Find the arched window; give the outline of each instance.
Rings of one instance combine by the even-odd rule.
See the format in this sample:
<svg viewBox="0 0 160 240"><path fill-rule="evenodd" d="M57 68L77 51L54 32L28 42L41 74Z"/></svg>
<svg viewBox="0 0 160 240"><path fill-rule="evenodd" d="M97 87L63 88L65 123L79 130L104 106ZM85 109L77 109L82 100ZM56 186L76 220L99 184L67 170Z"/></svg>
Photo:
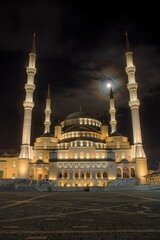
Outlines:
<svg viewBox="0 0 160 240"><path fill-rule="evenodd" d="M63 177L64 175L64 179L67 179L68 177L68 173L66 172L65 171Z"/></svg>
<svg viewBox="0 0 160 240"><path fill-rule="evenodd" d="M42 159L43 158L43 154L41 153L39 153L39 159Z"/></svg>
<svg viewBox="0 0 160 240"><path fill-rule="evenodd" d="M105 158L105 154L103 152L101 155L102 160L103 159ZM101 147L102 147L102 146L101 145Z"/></svg>
<svg viewBox="0 0 160 240"><path fill-rule="evenodd" d="M79 175L77 171L75 174L75 179L78 179Z"/></svg>
<svg viewBox="0 0 160 240"><path fill-rule="evenodd" d="M72 168L73 168L73 163L70 163L69 167Z"/></svg>
<svg viewBox="0 0 160 240"><path fill-rule="evenodd" d="M86 158L89 159L90 158L90 154L88 153L86 153Z"/></svg>
<svg viewBox="0 0 160 240"><path fill-rule="evenodd" d="M86 174L86 178L89 179L90 177L90 173L88 171Z"/></svg>
<svg viewBox="0 0 160 240"><path fill-rule="evenodd" d="M61 179L62 179L62 173L60 171L58 174L58 178Z"/></svg>
<svg viewBox="0 0 160 240"><path fill-rule="evenodd" d="M97 177L98 179L101 178L101 173L99 172L97 172Z"/></svg>
<svg viewBox="0 0 160 240"><path fill-rule="evenodd" d="M83 168L84 167L84 163L80 163L80 167Z"/></svg>
<svg viewBox="0 0 160 240"><path fill-rule="evenodd" d="M57 162L57 168L62 168L63 164L64 163L59 162L58 164Z"/></svg>
<svg viewBox="0 0 160 240"><path fill-rule="evenodd" d="M99 153L96 153L96 158L99 159Z"/></svg>
<svg viewBox="0 0 160 240"><path fill-rule="evenodd" d="M103 178L107 178L108 176L107 172L103 172Z"/></svg>
<svg viewBox="0 0 160 240"><path fill-rule="evenodd" d="M80 158L83 159L84 157L84 153L82 151L80 154Z"/></svg>
<svg viewBox="0 0 160 240"><path fill-rule="evenodd" d="M81 171L80 178L84 179L84 173L82 172Z"/></svg>

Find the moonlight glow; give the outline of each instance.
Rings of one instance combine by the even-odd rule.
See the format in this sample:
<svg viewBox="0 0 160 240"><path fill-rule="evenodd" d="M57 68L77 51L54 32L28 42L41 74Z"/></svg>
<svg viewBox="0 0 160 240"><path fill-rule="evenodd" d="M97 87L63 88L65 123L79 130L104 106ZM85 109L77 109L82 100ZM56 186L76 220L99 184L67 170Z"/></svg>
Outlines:
<svg viewBox="0 0 160 240"><path fill-rule="evenodd" d="M107 88L111 88L111 83L107 83Z"/></svg>

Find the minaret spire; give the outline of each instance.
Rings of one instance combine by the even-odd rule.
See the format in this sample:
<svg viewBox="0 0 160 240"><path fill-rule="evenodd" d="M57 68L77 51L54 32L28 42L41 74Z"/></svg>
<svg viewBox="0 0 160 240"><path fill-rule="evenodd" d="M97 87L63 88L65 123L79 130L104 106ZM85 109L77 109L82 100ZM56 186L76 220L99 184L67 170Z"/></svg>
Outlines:
<svg viewBox="0 0 160 240"><path fill-rule="evenodd" d="M113 94L112 87L110 87L110 99L114 99Z"/></svg>
<svg viewBox="0 0 160 240"><path fill-rule="evenodd" d="M117 131L117 126L116 128L117 123L115 115L116 114L115 103L114 97L113 95L112 86L110 86L110 110L109 108L110 118L111 132L112 133Z"/></svg>
<svg viewBox="0 0 160 240"><path fill-rule="evenodd" d="M129 106L131 110L132 118L133 134L133 138L134 144L136 147L137 156L135 157L145 157L145 155L142 144L141 130L139 114L139 108L140 102L137 96L137 91L138 85L136 81L135 76L136 68L134 64L133 63L133 59L132 52L129 47L127 50L126 48L126 61L127 63L126 72L128 76L128 83L127 87L129 91L130 97ZM129 44L128 37L129 36L126 36L127 37L127 41Z"/></svg>
<svg viewBox="0 0 160 240"><path fill-rule="evenodd" d="M28 65L26 69L27 75L27 83L25 84L26 96L25 100L23 104L24 108L24 117L23 128L22 141L22 145L21 149L20 158L25 158L30 159L30 147L31 129L32 111L32 110L34 106L33 97L33 93L35 89L34 81L34 77L36 73L35 63L36 61L36 55L34 50L35 50L35 36L33 39L32 49L30 54L29 55L29 61ZM34 45L34 48L33 47Z"/></svg>
<svg viewBox="0 0 160 240"><path fill-rule="evenodd" d="M126 51L129 52L131 51L131 48L130 43L128 37L128 33L126 31Z"/></svg>
<svg viewBox="0 0 160 240"><path fill-rule="evenodd" d="M36 53L35 40L35 32L33 36L32 48L31 49L31 53L37 54Z"/></svg>
<svg viewBox="0 0 160 240"><path fill-rule="evenodd" d="M139 108L140 102L137 96L137 91L138 85L136 81L135 76L136 68L133 62L133 58L128 39L128 36L126 36L127 45L126 54L126 61L127 65L126 68L126 72L128 76L128 80L127 89L128 87L130 97L129 106L131 110L132 121L133 135L133 140L134 144L132 150L133 148L133 153L132 157L136 163L136 176L140 179L140 183L144 184L147 180L143 177L148 173L147 166L147 161L143 148L141 132L140 120L139 113Z"/></svg>
<svg viewBox="0 0 160 240"><path fill-rule="evenodd" d="M50 99L50 84L48 84L47 99Z"/></svg>
<svg viewBox="0 0 160 240"><path fill-rule="evenodd" d="M46 101L45 116L45 120L44 122L45 128L44 132L46 133L48 132L49 134L50 130L50 127L51 123L50 119L51 111L51 105L50 90L50 85L48 84L47 98Z"/></svg>
<svg viewBox="0 0 160 240"><path fill-rule="evenodd" d="M31 132L31 128L32 112L34 105L33 99L33 95L35 88L34 79L36 72L35 64L36 62L35 43L35 37L34 37L31 51L29 55L29 61L28 65L26 69L27 77L27 82L25 85L26 95L24 103L23 101L24 113L23 130L22 139L22 143L21 150L19 158L24 159L30 159L31 157L30 152L31 154L30 146Z"/></svg>

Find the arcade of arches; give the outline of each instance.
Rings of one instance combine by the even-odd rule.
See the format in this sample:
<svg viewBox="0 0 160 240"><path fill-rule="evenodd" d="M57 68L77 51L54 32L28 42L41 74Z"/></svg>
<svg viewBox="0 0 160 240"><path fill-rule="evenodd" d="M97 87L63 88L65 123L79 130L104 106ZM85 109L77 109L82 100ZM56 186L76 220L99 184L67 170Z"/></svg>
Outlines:
<svg viewBox="0 0 160 240"><path fill-rule="evenodd" d="M130 168L126 166L122 166L124 167L118 167L117 170L117 177L125 178L129 178L136 177L135 173L135 169L132 167Z"/></svg>
<svg viewBox="0 0 160 240"><path fill-rule="evenodd" d="M57 177L57 179L75 179L79 180L88 179L102 179L106 180L108 179L108 175L107 172L58 172ZM49 175L49 171L48 168L38 167L33 168L33 166L30 170L30 178L33 178L38 180L47 179L48 179ZM133 167L129 168L128 166L117 167L117 178L132 178L136 177L135 173L135 169Z"/></svg>
<svg viewBox="0 0 160 240"><path fill-rule="evenodd" d="M49 175L49 171L48 168L37 167L35 168L31 168L30 173L30 178L37 179L37 180L48 179Z"/></svg>

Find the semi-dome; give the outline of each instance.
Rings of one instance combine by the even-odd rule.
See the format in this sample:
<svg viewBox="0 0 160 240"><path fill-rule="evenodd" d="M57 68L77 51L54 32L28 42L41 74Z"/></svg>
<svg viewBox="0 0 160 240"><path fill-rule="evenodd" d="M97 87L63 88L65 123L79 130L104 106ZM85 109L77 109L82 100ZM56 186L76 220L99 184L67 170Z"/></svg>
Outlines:
<svg viewBox="0 0 160 240"><path fill-rule="evenodd" d="M73 141L71 142L76 141L87 141L99 143L104 143L104 141L100 139L88 137L77 137L70 139L71 138L67 138L59 141L61 142L59 143L65 143L70 142Z"/></svg>
<svg viewBox="0 0 160 240"><path fill-rule="evenodd" d="M53 134L47 132L42 135L40 136L43 137L54 137Z"/></svg>
<svg viewBox="0 0 160 240"><path fill-rule="evenodd" d="M128 164L130 162L126 159L123 159L119 162L123 164Z"/></svg>
<svg viewBox="0 0 160 240"><path fill-rule="evenodd" d="M83 112L81 111L77 111L79 112L75 112L69 115L64 119L67 120L79 118L84 118L97 119L95 117L88 113Z"/></svg>
<svg viewBox="0 0 160 240"><path fill-rule="evenodd" d="M35 163L36 164L44 164L44 161L42 159L38 159Z"/></svg>
<svg viewBox="0 0 160 240"><path fill-rule="evenodd" d="M112 133L111 132L110 136L124 136L122 134L116 131Z"/></svg>

